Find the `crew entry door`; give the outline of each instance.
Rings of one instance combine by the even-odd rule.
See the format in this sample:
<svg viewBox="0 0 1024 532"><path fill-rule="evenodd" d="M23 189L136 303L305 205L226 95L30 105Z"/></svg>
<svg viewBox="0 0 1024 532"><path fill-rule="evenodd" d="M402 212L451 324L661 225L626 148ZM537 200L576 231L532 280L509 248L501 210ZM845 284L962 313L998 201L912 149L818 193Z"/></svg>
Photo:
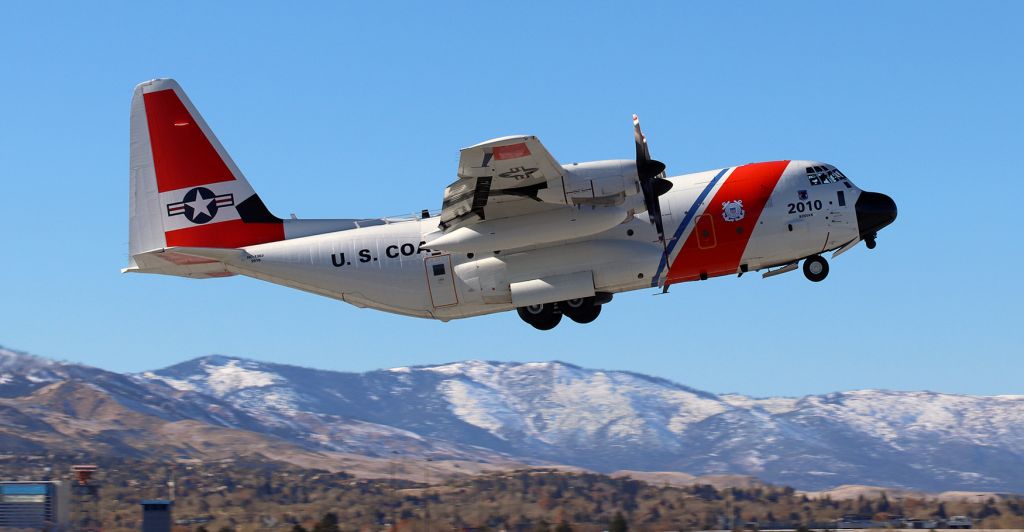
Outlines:
<svg viewBox="0 0 1024 532"><path fill-rule="evenodd" d="M703 214L697 218L695 229L697 233L697 238L698 248L703 249L709 249L717 246L717 238L715 232L713 216L709 214Z"/></svg>
<svg viewBox="0 0 1024 532"><path fill-rule="evenodd" d="M444 255L432 256L425 259L425 264L428 288L432 303L435 308L458 304L451 264L450 255Z"/></svg>
<svg viewBox="0 0 1024 532"><path fill-rule="evenodd" d="M845 190L838 190L835 195L828 202L827 224L829 232L828 240L826 244L826 248L831 248L843 245L849 240L850 236L856 234L856 228L854 224L856 220L848 204Z"/></svg>

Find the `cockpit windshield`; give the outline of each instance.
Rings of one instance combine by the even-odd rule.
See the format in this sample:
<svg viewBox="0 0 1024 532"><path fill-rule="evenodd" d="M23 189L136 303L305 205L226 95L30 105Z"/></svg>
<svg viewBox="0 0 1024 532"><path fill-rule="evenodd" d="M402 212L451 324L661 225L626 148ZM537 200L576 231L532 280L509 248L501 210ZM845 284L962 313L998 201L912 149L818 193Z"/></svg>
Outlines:
<svg viewBox="0 0 1024 532"><path fill-rule="evenodd" d="M834 167L822 166L812 166L806 167L806 171L809 182L812 186L834 183L843 183L848 188L853 188L844 174Z"/></svg>

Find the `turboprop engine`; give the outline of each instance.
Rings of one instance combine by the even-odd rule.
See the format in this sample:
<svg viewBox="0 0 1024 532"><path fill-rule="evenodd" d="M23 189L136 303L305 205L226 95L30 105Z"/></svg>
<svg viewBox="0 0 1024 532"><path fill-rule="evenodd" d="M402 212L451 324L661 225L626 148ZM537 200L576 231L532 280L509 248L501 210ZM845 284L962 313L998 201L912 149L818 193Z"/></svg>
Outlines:
<svg viewBox="0 0 1024 532"><path fill-rule="evenodd" d="M630 201L626 208L635 212L643 212L642 190L634 161L626 160L601 161L563 165L565 188L565 196L572 205L622 205L631 199L640 201Z"/></svg>
<svg viewBox="0 0 1024 532"><path fill-rule="evenodd" d="M554 207L550 210L533 214L487 220L434 235L423 245L425 249L464 253L514 249L586 237L608 230L625 221L632 215L646 210L635 163L629 160L608 160L564 165L564 200L569 203L564 207ZM549 201L557 197L548 189L542 195Z"/></svg>

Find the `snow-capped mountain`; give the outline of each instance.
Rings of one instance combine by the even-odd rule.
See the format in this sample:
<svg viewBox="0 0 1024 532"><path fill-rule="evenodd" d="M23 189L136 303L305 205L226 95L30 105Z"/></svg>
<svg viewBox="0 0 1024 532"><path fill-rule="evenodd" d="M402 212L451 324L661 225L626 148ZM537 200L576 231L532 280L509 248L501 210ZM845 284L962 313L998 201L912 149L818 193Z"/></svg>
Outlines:
<svg viewBox="0 0 1024 532"><path fill-rule="evenodd" d="M702 392L666 380L628 372L591 370L560 362L516 363L469 361L436 366L396 368L356 374L318 370L211 355L155 371L115 379L111 373L99 387L106 389L109 383L142 389L123 400L124 392L114 398L154 409L139 393L158 399L162 414L203 411L193 417L205 423L266 434L311 452L338 452L381 457L394 455L495 463L504 459L523 463L571 465L606 472L618 470L679 471L697 475L742 474L803 489L821 489L843 484L863 484L929 490L983 490L1024 492L1024 396L981 397L933 393L866 390L796 398L758 398ZM0 397L13 397L7 388L18 379L68 378L86 368L15 355L13 359L0 350L0 375L12 375L0 388ZM21 384L17 395L32 387Z"/></svg>

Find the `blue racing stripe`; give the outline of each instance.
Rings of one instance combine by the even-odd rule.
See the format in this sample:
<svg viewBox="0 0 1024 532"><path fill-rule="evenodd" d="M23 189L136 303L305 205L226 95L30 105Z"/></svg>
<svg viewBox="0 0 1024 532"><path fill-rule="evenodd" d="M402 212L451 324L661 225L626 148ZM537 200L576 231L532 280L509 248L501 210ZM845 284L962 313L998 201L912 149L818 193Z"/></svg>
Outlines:
<svg viewBox="0 0 1024 532"><path fill-rule="evenodd" d="M691 208L687 210L684 218L677 228L673 236L667 243L667 251L662 257L656 274L652 280L651 287L657 287L659 283L663 270L666 268L668 259L671 255L685 229L690 223L695 215L699 206L706 198L717 183L730 168L725 168L720 171L706 186L701 193L695 200Z"/></svg>

